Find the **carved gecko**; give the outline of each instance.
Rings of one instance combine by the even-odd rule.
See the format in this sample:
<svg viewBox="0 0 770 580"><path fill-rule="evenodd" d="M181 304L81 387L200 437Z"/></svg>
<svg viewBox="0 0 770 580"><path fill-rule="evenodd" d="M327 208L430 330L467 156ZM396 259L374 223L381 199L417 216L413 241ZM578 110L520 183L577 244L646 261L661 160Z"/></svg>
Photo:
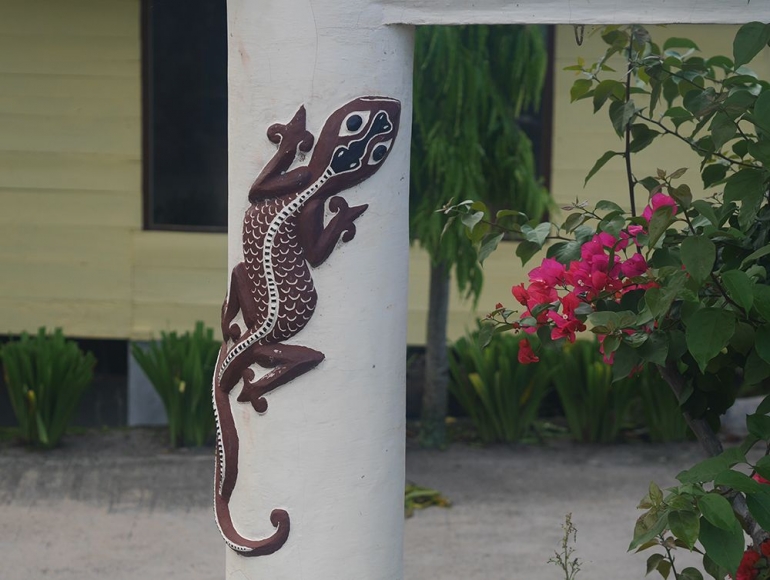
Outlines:
<svg viewBox="0 0 770 580"><path fill-rule="evenodd" d="M228 395L239 382L244 382L237 401L250 403L259 415L268 411L265 394L312 369L324 359L324 353L303 346L282 344L306 327L315 309L317 298L309 266L316 267L327 259L340 239L350 242L357 232L353 222L367 209L367 205L350 207L342 197L333 197L338 193L362 182L376 172L388 155L398 131L401 105L396 99L381 97L360 97L344 105L328 118L313 150L314 137L306 128L306 110L301 106L289 124L273 124L267 131L268 139L278 146L278 150L259 175L249 191L250 206L245 213L243 229L243 260L232 271L229 291L222 310L223 339L213 380L214 409L217 421L217 454L214 507L217 524L228 547L245 556L268 555L281 548L290 533L290 517L285 509L273 509L270 519L276 531L267 538L258 540L246 538L235 529L228 504L237 480L239 441ZM307 165L289 169L297 157L312 150L312 155ZM251 367L255 364L272 370L257 380ZM324 225L326 203L335 215ZM240 312L245 329L235 319Z"/></svg>

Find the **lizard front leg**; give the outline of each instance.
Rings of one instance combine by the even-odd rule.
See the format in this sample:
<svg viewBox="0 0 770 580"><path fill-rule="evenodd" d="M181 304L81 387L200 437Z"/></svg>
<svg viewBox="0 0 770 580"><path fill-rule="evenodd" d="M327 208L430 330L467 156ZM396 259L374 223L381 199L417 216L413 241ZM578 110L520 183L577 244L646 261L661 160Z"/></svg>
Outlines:
<svg viewBox="0 0 770 580"><path fill-rule="evenodd" d="M304 207L299 217L299 236L307 261L311 266L316 267L321 264L329 257L338 241L349 242L355 237L356 231L354 221L364 213L368 207L367 204L350 207L344 198L336 196L329 199L329 209L336 214L330 221L328 225L324 226L324 199L311 199Z"/></svg>
<svg viewBox="0 0 770 580"><path fill-rule="evenodd" d="M306 167L301 167L291 171L287 171L299 154L309 152L312 148L314 141L313 134L306 130L306 115L304 106L301 106L290 122L286 124L274 124L267 129L268 140L278 145L278 150L264 168L256 179L249 192L249 202L254 203L261 199L280 196L289 193L298 191L309 184L312 177L310 170Z"/></svg>

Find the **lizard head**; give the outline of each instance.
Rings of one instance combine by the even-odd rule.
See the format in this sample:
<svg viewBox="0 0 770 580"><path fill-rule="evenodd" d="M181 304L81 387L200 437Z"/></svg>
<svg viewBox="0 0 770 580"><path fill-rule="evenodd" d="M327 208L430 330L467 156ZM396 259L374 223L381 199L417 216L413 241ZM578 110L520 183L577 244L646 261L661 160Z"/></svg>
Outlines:
<svg viewBox="0 0 770 580"><path fill-rule="evenodd" d="M377 171L389 154L398 131L400 116L400 102L392 98L368 96L355 99L340 108L329 117L322 130L310 163L314 172L324 173L329 176L328 183L329 194L351 187L365 180Z"/></svg>

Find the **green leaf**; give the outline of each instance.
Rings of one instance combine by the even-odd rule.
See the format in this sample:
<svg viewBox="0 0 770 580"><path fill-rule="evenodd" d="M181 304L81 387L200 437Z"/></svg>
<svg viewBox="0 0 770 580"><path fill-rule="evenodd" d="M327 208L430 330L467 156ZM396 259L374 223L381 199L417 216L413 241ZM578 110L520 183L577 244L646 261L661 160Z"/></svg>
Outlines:
<svg viewBox="0 0 770 580"><path fill-rule="evenodd" d="M622 212L624 211L622 207L616 203L611 201L605 200L601 200L596 204L595 209L597 211L605 211L614 212L612 211ZM623 154L618 153L619 156Z"/></svg>
<svg viewBox="0 0 770 580"><path fill-rule="evenodd" d="M761 485L744 473L732 470L728 470L719 474L714 481L714 486L725 486L736 491L744 493L757 493L762 491Z"/></svg>
<svg viewBox="0 0 770 580"><path fill-rule="evenodd" d="M695 512L687 510L677 510L669 513L668 518L668 522L669 528L675 537L681 540L686 544L688 548L692 549L697 541L700 529L700 521L698 516Z"/></svg>
<svg viewBox="0 0 770 580"><path fill-rule="evenodd" d="M584 181L584 187L590 179L611 159L616 156L621 156L624 154L620 152L611 151L607 151L598 159L592 168L587 175Z"/></svg>
<svg viewBox="0 0 770 580"><path fill-rule="evenodd" d="M755 351L764 362L770 363L770 325L764 325L756 329L755 338Z"/></svg>
<svg viewBox="0 0 770 580"><path fill-rule="evenodd" d="M725 113L719 112L713 118L709 128L714 145L717 150L721 149L723 145L732 139L736 135L737 129L735 122Z"/></svg>
<svg viewBox="0 0 770 580"><path fill-rule="evenodd" d="M710 576L716 580L724 580L729 573L727 569L718 565L710 558L709 558L708 554L703 554L703 565L704 569Z"/></svg>
<svg viewBox="0 0 770 580"><path fill-rule="evenodd" d="M628 548L629 551L633 550L639 546L644 544L657 536L665 530L667 526L667 515L665 512L658 514L652 511L649 511L638 518L634 530L634 537Z"/></svg>
<svg viewBox="0 0 770 580"><path fill-rule="evenodd" d="M622 82L615 80L604 80L599 83L594 90L593 103L594 113L600 110L610 96L614 93L617 100L623 100L625 90Z"/></svg>
<svg viewBox="0 0 770 580"><path fill-rule="evenodd" d="M692 204L693 198L691 190L689 186L685 184L682 184L674 188L670 188L669 193L679 205L685 209L689 209Z"/></svg>
<svg viewBox="0 0 770 580"><path fill-rule="evenodd" d="M766 25L760 22L751 22L742 26L736 34L733 44L734 67L737 68L748 63L767 45L770 40L770 25Z"/></svg>
<svg viewBox="0 0 770 580"><path fill-rule="evenodd" d="M613 382L626 378L639 363L640 359L635 350L623 341L615 352L614 361L612 367Z"/></svg>
<svg viewBox="0 0 770 580"><path fill-rule="evenodd" d="M765 320L770 322L770 286L759 284L755 284L753 288L754 298L754 307Z"/></svg>
<svg viewBox="0 0 770 580"><path fill-rule="evenodd" d="M753 252L742 261L741 265L742 267L749 264L754 261L766 255L770 254L770 243L757 250Z"/></svg>
<svg viewBox="0 0 770 580"><path fill-rule="evenodd" d="M664 42L663 49L665 51L671 48L684 48L689 49L700 50L695 42L687 38L671 37Z"/></svg>
<svg viewBox="0 0 770 580"><path fill-rule="evenodd" d="M687 325L686 334L688 349L693 356L703 373L710 360L717 356L728 343L734 332L735 324L735 316L733 312L717 308L703 308L692 315Z"/></svg>
<svg viewBox="0 0 770 580"><path fill-rule="evenodd" d="M547 253L547 257L555 259L564 265L568 265L573 261L580 259L582 246L581 242L572 240L574 241L562 242L549 246Z"/></svg>
<svg viewBox="0 0 770 580"><path fill-rule="evenodd" d="M536 254L541 250L541 245L530 241L523 241L518 244L516 251L516 255L522 260L522 265L524 265Z"/></svg>
<svg viewBox="0 0 770 580"><path fill-rule="evenodd" d="M650 220L649 229L649 234L648 247L653 248L658 242L669 227L674 221L674 219L671 207L667 206L662 206L655 210Z"/></svg>
<svg viewBox="0 0 770 580"><path fill-rule="evenodd" d="M706 201L702 200L695 200L692 205L700 214L708 219L711 223L713 225L717 227L719 226L719 221L712 205Z"/></svg>
<svg viewBox="0 0 770 580"><path fill-rule="evenodd" d="M484 212L480 211L464 214L460 218L462 223L471 231L484 217Z"/></svg>
<svg viewBox="0 0 770 580"><path fill-rule="evenodd" d="M757 462L754 466L754 468L758 474L766 479L770 480L770 456L762 456Z"/></svg>
<svg viewBox="0 0 770 580"><path fill-rule="evenodd" d="M770 134L770 91L766 91L759 95L755 102L753 114L751 119L755 126L761 129L764 136Z"/></svg>
<svg viewBox="0 0 770 580"><path fill-rule="evenodd" d="M748 415L747 414L746 423L749 433L761 440L770 440L770 416L755 413Z"/></svg>
<svg viewBox="0 0 770 580"><path fill-rule="evenodd" d="M756 385L758 384L770 376L770 365L766 362L757 354L756 350L752 350L748 356L744 368L744 382L748 385Z"/></svg>
<svg viewBox="0 0 770 580"><path fill-rule="evenodd" d="M699 540L713 561L717 564L725 568L734 575L742 558L745 546L743 531L736 519L734 526L728 531L715 526L702 517L700 529Z"/></svg>
<svg viewBox="0 0 770 580"><path fill-rule="evenodd" d="M746 496L746 502L750 513L756 520L762 529L766 530L770 529L770 493L766 491L759 493Z"/></svg>
<svg viewBox="0 0 770 580"><path fill-rule="evenodd" d="M730 298L732 299L747 312L751 309L754 300L753 289L753 284L745 272L738 270L730 270L722 274L722 281Z"/></svg>
<svg viewBox="0 0 770 580"><path fill-rule="evenodd" d="M727 178L724 189L724 198L726 202L735 201L746 201L750 202L761 198L764 192L764 185L765 175L763 171L758 169L743 169Z"/></svg>
<svg viewBox="0 0 770 580"><path fill-rule="evenodd" d="M612 124L618 136L622 136L627 126L636 113L636 109L632 100L625 103L618 101L611 103L609 111Z"/></svg>
<svg viewBox="0 0 770 580"><path fill-rule="evenodd" d="M732 508L728 500L716 492L712 492L701 496L698 500L698 506L706 519L715 526L729 531L734 525L736 521Z"/></svg>
<svg viewBox="0 0 770 580"><path fill-rule="evenodd" d="M681 255L682 261L687 271L693 279L700 283L706 280L711 273L716 257L716 248L713 242L708 238L704 236L688 236L682 241L681 248Z"/></svg>
<svg viewBox="0 0 770 580"><path fill-rule="evenodd" d="M633 153L641 151L651 144L655 138L661 134L660 132L652 130L645 123L638 123L631 126L631 132L632 140L629 145L629 150Z"/></svg>
<svg viewBox="0 0 770 580"><path fill-rule="evenodd" d="M649 336L648 340L639 347L637 352L644 361L663 366L666 362L669 348L669 342L667 333L661 332L654 332Z"/></svg>
<svg viewBox="0 0 770 580"><path fill-rule="evenodd" d="M691 483L700 483L712 481L718 475L730 468L728 460L721 456L715 456L701 461L690 469L680 472L675 478L684 484Z"/></svg>
<svg viewBox="0 0 770 580"><path fill-rule="evenodd" d="M593 82L589 79L577 79L573 84L570 91L571 102L578 100L591 90Z"/></svg>
<svg viewBox="0 0 770 580"><path fill-rule="evenodd" d="M646 568L647 569L646 574L649 575L652 571L656 570L660 562L664 560L664 556L661 554L653 554L647 559Z"/></svg>
<svg viewBox="0 0 770 580"><path fill-rule="evenodd" d="M489 240L485 241L479 250L478 254L478 258L479 262L483 264L487 257L498 247L499 243L504 237L504 232L488 239Z"/></svg>
<svg viewBox="0 0 770 580"><path fill-rule="evenodd" d="M703 580L703 577L700 571L692 567L688 567L681 570L678 576L679 580Z"/></svg>
<svg viewBox="0 0 770 580"><path fill-rule="evenodd" d="M709 187L714 184L719 182L724 179L727 173L727 166L717 163L709 164L703 169L701 174L703 182L705 188Z"/></svg>

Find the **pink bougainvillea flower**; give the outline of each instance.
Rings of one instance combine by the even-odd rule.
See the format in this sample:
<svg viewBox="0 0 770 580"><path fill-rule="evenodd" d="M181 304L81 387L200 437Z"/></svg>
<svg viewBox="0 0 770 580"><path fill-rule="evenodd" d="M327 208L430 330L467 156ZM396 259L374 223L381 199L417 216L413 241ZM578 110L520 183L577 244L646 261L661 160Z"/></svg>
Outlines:
<svg viewBox="0 0 770 580"><path fill-rule="evenodd" d="M569 342L574 343L576 339L576 332L584 331L586 327L579 319L573 318L569 318L562 316L551 310L552 311L548 311L548 317L555 325L551 332L551 336L552 340L557 340L563 338L567 338Z"/></svg>
<svg viewBox="0 0 770 580"><path fill-rule="evenodd" d="M768 480L760 475L759 473L755 473L752 477L754 480L762 484L770 484L770 480Z"/></svg>
<svg viewBox="0 0 770 580"><path fill-rule="evenodd" d="M529 277L531 281L538 281L550 286L562 285L564 283L565 269L564 265L554 259L547 258L542 261L541 266L535 268L529 272Z"/></svg>
<svg viewBox="0 0 770 580"><path fill-rule="evenodd" d="M646 273L648 266L644 257L640 254L635 254L620 265L621 271L625 277L630 278L641 276Z"/></svg>
<svg viewBox="0 0 770 580"><path fill-rule="evenodd" d="M569 293L560 299L561 300L562 310L563 315L569 318L573 318L575 309L581 304L581 302L577 295L573 293Z"/></svg>
<svg viewBox="0 0 770 580"><path fill-rule="evenodd" d="M520 364L528 364L532 363L539 362L540 359L536 356L528 340L524 339L519 342L518 360Z"/></svg>
<svg viewBox="0 0 770 580"><path fill-rule="evenodd" d="M523 282L522 284L513 286L512 289L512 293L516 300L522 305L526 306L529 299L529 295L527 291L524 287Z"/></svg>
<svg viewBox="0 0 770 580"><path fill-rule="evenodd" d="M735 580L753 580L758 576L759 570L755 566L761 558L761 555L753 549L747 549L744 553L736 574Z"/></svg>
<svg viewBox="0 0 770 580"><path fill-rule="evenodd" d="M643 212L643 217L649 222L653 214L658 208L666 206L671 207L672 215L676 215L677 211L677 205L675 200L671 197L662 193L656 193L652 198L650 203Z"/></svg>

